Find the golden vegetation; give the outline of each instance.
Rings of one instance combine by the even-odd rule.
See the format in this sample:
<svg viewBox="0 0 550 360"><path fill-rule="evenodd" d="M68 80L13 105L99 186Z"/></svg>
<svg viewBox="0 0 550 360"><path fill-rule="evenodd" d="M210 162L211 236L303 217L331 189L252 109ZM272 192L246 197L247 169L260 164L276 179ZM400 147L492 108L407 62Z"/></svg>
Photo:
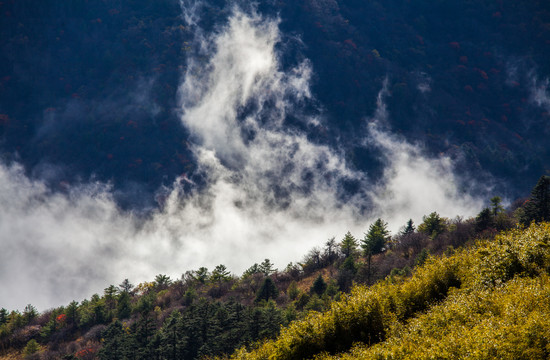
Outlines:
<svg viewBox="0 0 550 360"><path fill-rule="evenodd" d="M510 231L490 241L479 241L472 249L459 251L448 257L431 258L408 279L396 283L392 278L371 287L356 286L351 294L334 303L328 312L312 314L283 330L277 339L265 342L250 352L242 349L233 355L234 359L382 359L547 359L550 355L550 223Z"/></svg>

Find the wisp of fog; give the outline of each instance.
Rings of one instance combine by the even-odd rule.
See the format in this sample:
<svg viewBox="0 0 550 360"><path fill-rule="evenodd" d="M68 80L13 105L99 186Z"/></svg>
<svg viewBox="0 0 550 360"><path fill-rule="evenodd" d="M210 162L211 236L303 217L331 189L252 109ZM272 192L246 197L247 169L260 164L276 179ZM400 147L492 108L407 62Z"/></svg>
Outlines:
<svg viewBox="0 0 550 360"><path fill-rule="evenodd" d="M304 59L291 69L282 69L277 46L284 37L279 28L279 20L237 7L232 8L227 23L208 34L198 27L194 4L183 7L184 17L196 31L196 54L190 56L180 87L181 122L189 131L199 174L206 180L199 186L181 186L193 182L184 176L176 180L166 201L145 220L118 208L108 184L94 183L78 186L63 194L50 191L42 181L28 179L19 165L0 164L0 281L2 285L0 308L21 309L29 302L43 310L87 297L127 278L135 283L152 280L160 272L177 279L184 271L223 264L236 274L268 257L280 268L300 260L307 251L334 236L341 238L348 230L360 238L373 220L382 216L394 232L410 218L419 223L424 215L436 210L443 216L470 216L479 211L482 202L462 191L463 180L456 176L450 158L425 156L420 146L391 133L384 101L388 91L381 89L376 113L365 115L364 146L381 149L385 168L382 180L373 183L369 176L347 164L343 153L333 147L309 141L306 133L286 124L287 114L299 114L305 125L322 123L323 119L300 110L304 101L315 101L309 86L315 69ZM343 189L346 182L358 183L360 189L350 195Z"/></svg>

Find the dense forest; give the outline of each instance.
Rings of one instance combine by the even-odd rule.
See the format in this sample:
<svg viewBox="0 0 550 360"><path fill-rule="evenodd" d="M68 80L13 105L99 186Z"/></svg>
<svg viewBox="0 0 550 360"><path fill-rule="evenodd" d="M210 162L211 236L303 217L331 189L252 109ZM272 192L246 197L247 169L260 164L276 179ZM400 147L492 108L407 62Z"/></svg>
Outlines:
<svg viewBox="0 0 550 360"><path fill-rule="evenodd" d="M309 59L315 72L311 88L317 101L306 105L304 112L318 114L321 108L326 121L319 126L305 128L311 141L341 145L354 166L375 175L383 167L373 149L360 146L364 118L375 111L377 94L387 77L391 128L411 139L424 142L431 153L451 155L470 176L487 180L487 173L496 176L495 184L515 197L529 190L532 182L550 166L547 142L549 110L546 78L550 75L550 7L546 1L485 0L481 1L366 1L306 0L295 2L261 2L256 11L267 19L279 16L282 38L276 49L284 72L304 58ZM196 160L188 147L189 131L179 125L177 93L183 72L189 67L189 57L200 52L194 38L196 30L182 19L180 2L173 0L150 2L138 0L93 2L80 0L63 3L52 1L5 0L0 3L0 127L2 157L22 162L29 174L48 180L55 189L91 176L114 184L121 204L140 208L153 202L155 191L182 173L194 174ZM198 6L197 21L203 32L215 32L228 21L232 2L211 0ZM303 128L296 113L285 120L288 127ZM44 170L44 162L57 166L57 172Z"/></svg>
<svg viewBox="0 0 550 360"><path fill-rule="evenodd" d="M103 294L40 313L29 303L22 312L0 309L0 348L2 359L195 359L234 354L233 358L252 358L303 359L322 354L321 358L330 358L331 354L349 351L348 358L403 357L427 357L431 353L448 359L474 350L473 358L546 358L549 353L549 323L548 280L550 227L545 221L550 220L550 177L542 176L528 199L512 208L504 209L498 196L490 198L490 205L473 218L441 218L437 212L426 215L417 227L411 219L398 234L391 235L382 219L376 220L358 239L348 231L341 240L329 239L321 247L312 249L300 262L289 264L284 270L276 270L269 259L253 265L240 276L232 275L224 265L185 272L178 280L159 273L152 282L144 282L135 286L128 281L106 287Z"/></svg>

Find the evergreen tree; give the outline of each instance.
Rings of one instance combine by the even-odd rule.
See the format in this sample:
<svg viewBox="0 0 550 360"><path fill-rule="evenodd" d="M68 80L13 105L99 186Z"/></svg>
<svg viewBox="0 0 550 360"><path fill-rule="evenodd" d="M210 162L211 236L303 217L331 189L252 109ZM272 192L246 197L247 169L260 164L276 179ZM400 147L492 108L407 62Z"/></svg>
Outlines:
<svg viewBox="0 0 550 360"><path fill-rule="evenodd" d="M169 276L162 274L158 274L155 278L155 287L157 290L161 290L165 289L172 284L172 281Z"/></svg>
<svg viewBox="0 0 550 360"><path fill-rule="evenodd" d="M131 311L130 296L128 292L123 292L119 295L117 303L117 317L120 319L124 319L129 317L131 313Z"/></svg>
<svg viewBox="0 0 550 360"><path fill-rule="evenodd" d="M263 300L267 301L270 299L276 299L278 295L278 290L273 281L270 277L266 277L259 290L258 291L255 302L259 302Z"/></svg>
<svg viewBox="0 0 550 360"><path fill-rule="evenodd" d="M207 282L209 279L210 275L208 269L205 267L201 267L195 272L195 276L198 281L203 284Z"/></svg>
<svg viewBox="0 0 550 360"><path fill-rule="evenodd" d="M501 207L502 198L499 196L495 196L490 199L491 205L491 209L493 217L499 216L497 215L504 210L502 206Z"/></svg>
<svg viewBox="0 0 550 360"><path fill-rule="evenodd" d="M36 309L33 305L29 304L25 307L23 314L23 317L25 324L30 324L30 322L38 316L38 313Z"/></svg>
<svg viewBox="0 0 550 360"><path fill-rule="evenodd" d="M407 236L411 235L415 232L416 228L415 227L412 219L409 219L407 223L401 233L402 236Z"/></svg>
<svg viewBox="0 0 550 360"><path fill-rule="evenodd" d="M476 231L480 232L486 229L490 228L494 226L494 220L492 211L488 208L484 208L476 217L475 221L475 225Z"/></svg>
<svg viewBox="0 0 550 360"><path fill-rule="evenodd" d="M355 275L357 271L357 266L353 257L349 256L351 257L346 258L341 266L337 276L337 282L338 286L341 291L346 292L350 290Z"/></svg>
<svg viewBox="0 0 550 360"><path fill-rule="evenodd" d="M231 276L225 265L221 264L217 266L216 266L214 270L212 272L210 279L214 282L222 282L230 280Z"/></svg>
<svg viewBox="0 0 550 360"><path fill-rule="evenodd" d="M121 292L126 292L128 293L133 289L134 285L130 283L128 279L125 279L119 286Z"/></svg>
<svg viewBox="0 0 550 360"><path fill-rule="evenodd" d="M520 223L523 225L528 225L532 222L550 221L550 176L542 176L538 181L534 188L532 189L530 198L523 208L523 213L520 217Z"/></svg>
<svg viewBox="0 0 550 360"><path fill-rule="evenodd" d="M274 268L274 266L269 259L265 259L259 266L259 270L266 276L269 276L278 270Z"/></svg>
<svg viewBox="0 0 550 360"><path fill-rule="evenodd" d="M0 326L6 323L8 319L8 312L5 308L1 308L0 311Z"/></svg>
<svg viewBox="0 0 550 360"><path fill-rule="evenodd" d="M65 315L67 316L66 320L66 324L71 327L75 327L79 324L78 304L76 301L72 301L66 308L65 311Z"/></svg>
<svg viewBox="0 0 550 360"><path fill-rule="evenodd" d="M40 346L36 340L34 339L32 339L28 341L24 349L23 350L23 354L25 355L25 359L26 358L36 353L40 350Z"/></svg>
<svg viewBox="0 0 550 360"><path fill-rule="evenodd" d="M423 223L419 226L418 230L434 238L446 230L445 221L443 218L441 218L437 212L433 212L427 216L423 216Z"/></svg>
<svg viewBox="0 0 550 360"><path fill-rule="evenodd" d="M415 266L422 266L428 258L429 256L429 252L425 247L418 255L415 259Z"/></svg>
<svg viewBox="0 0 550 360"><path fill-rule="evenodd" d="M314 282L310 290L311 293L314 293L320 296L326 291L327 285L321 274L319 274L319 275Z"/></svg>
<svg viewBox="0 0 550 360"><path fill-rule="evenodd" d="M256 263L250 267L246 270L245 271L242 276L244 278L246 278L255 274L260 273L262 272L260 266Z"/></svg>
<svg viewBox="0 0 550 360"><path fill-rule="evenodd" d="M114 310L116 306L116 297L118 290L114 285L110 285L110 286L104 289L104 297L106 309L107 320L110 321L114 316Z"/></svg>
<svg viewBox="0 0 550 360"><path fill-rule="evenodd" d="M295 300L299 294L300 290L298 289L296 281L293 280L288 287L286 293L288 297L292 300Z"/></svg>
<svg viewBox="0 0 550 360"><path fill-rule="evenodd" d="M361 246L365 255L370 256L380 253L383 249L386 243L389 232L387 229L387 223L379 218L374 223L370 225L368 233L366 233L364 239L363 237Z"/></svg>
<svg viewBox="0 0 550 360"><path fill-rule="evenodd" d="M367 278L370 282L371 268L371 256L382 252L386 242L389 232L387 229L387 223L382 220L383 219L378 218L374 223L370 225L368 233L366 233L364 238L363 238L361 246L363 250L364 254L367 258Z"/></svg>
<svg viewBox="0 0 550 360"><path fill-rule="evenodd" d="M163 359L172 360L184 359L186 355L186 341L187 337L184 331L183 320L182 314L179 311L175 310L165 322L160 331L160 346L159 351Z"/></svg>
<svg viewBox="0 0 550 360"><path fill-rule="evenodd" d="M121 360L125 358L126 352L126 334L122 327L122 323L118 320L116 320L107 327L101 336L104 340L103 345L98 354L100 360Z"/></svg>
<svg viewBox="0 0 550 360"><path fill-rule="evenodd" d="M340 247L342 252L346 258L350 257L354 254L356 250L358 245L356 240L352 234L348 231L341 242Z"/></svg>

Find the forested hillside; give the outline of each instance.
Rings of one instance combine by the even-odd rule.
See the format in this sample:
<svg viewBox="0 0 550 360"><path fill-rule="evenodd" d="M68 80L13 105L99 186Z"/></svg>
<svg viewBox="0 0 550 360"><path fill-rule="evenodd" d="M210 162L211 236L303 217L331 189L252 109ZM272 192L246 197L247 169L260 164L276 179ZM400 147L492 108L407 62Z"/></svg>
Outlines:
<svg viewBox="0 0 550 360"><path fill-rule="evenodd" d="M232 358L252 358L303 359L318 356L325 358L343 352L350 358L383 356L420 357L435 353L449 359L472 351L473 358L516 358L520 354L530 354L528 358L542 358L548 354L549 334L548 270L550 266L550 225L546 223L525 228L528 224L550 220L550 180L542 176L524 205L513 210L502 208L500 197L492 197L490 206L471 219L445 219L435 212L425 216L417 227L411 219L398 233L391 236L382 218L372 223L362 238L346 233L340 241L331 238L320 248L314 248L299 263L290 263L284 270L276 270L269 259L251 266L240 276L232 275L223 264L210 271L205 267L185 272L178 280L159 273L153 281L133 285L126 279L118 286L110 285L99 295L40 313L29 303L22 312L0 309L0 354L2 358L49 359L196 359L214 356L227 356L236 351ZM503 236L496 233L508 230Z"/></svg>
<svg viewBox="0 0 550 360"><path fill-rule="evenodd" d="M490 240L479 241L471 248L458 251L451 255L428 259L426 264L416 269L412 277L403 281L396 281L391 278L372 287L357 287L341 301L333 303L329 310L321 314L311 314L305 319L292 324L275 340L267 341L249 354L244 350L234 355L233 359L305 359L315 357L319 359L378 359L382 358L403 359L546 359L550 354L550 299L548 295L550 288L550 224L544 223L524 230L518 229Z"/></svg>

